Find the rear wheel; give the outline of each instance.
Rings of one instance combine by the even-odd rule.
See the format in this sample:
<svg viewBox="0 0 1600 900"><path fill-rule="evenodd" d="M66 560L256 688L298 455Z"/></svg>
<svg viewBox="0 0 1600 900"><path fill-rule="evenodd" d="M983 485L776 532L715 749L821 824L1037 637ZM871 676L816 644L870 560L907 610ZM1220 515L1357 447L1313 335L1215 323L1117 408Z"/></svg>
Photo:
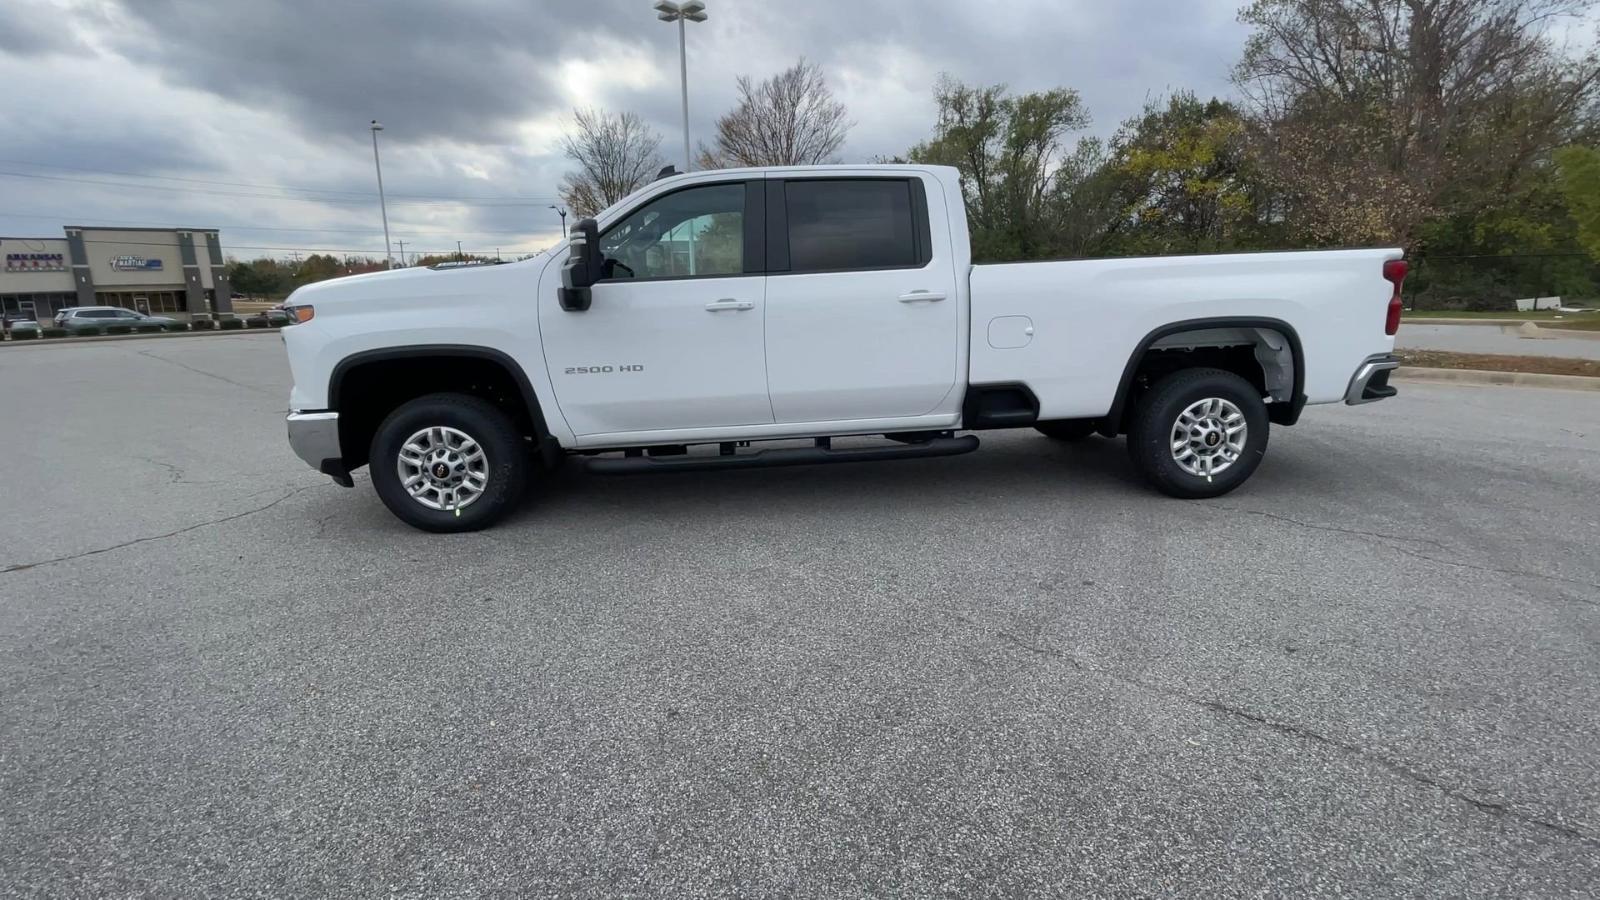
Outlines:
<svg viewBox="0 0 1600 900"><path fill-rule="evenodd" d="M485 528L512 510L526 488L531 463L513 419L483 399L463 394L439 393L415 399L395 409L378 428L371 444L369 462L374 488L385 505L400 519L420 529L437 532L461 532Z"/></svg>
<svg viewBox="0 0 1600 900"><path fill-rule="evenodd" d="M1257 388L1239 376L1220 369L1200 368L1182 370L1164 377L1138 399L1130 425L1126 444L1134 464L1153 486L1171 496L1188 499L1213 497L1228 493L1248 479L1265 455L1270 428L1264 403Z"/></svg>
<svg viewBox="0 0 1600 900"><path fill-rule="evenodd" d="M1096 429L1091 421L1083 420L1063 420L1039 423L1035 427L1038 432L1053 439L1066 442L1075 442L1084 440L1096 434Z"/></svg>

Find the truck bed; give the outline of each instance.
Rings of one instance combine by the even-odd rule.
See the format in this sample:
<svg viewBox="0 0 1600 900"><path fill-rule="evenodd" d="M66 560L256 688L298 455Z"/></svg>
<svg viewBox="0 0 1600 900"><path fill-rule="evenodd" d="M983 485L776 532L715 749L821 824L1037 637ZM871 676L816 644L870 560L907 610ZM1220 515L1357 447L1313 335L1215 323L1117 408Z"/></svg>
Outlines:
<svg viewBox="0 0 1600 900"><path fill-rule="evenodd" d="M1154 337L1183 323L1218 326L1228 322L1277 323L1303 348L1304 394L1310 404L1341 401L1352 374L1366 357L1392 351L1395 338L1385 334L1385 318L1394 287L1382 275L1383 262L1402 257L1397 248L1046 261L974 265L970 276L972 337L969 370L971 383L1024 382L1039 399L1041 419L1103 416L1111 406L1127 361Z"/></svg>

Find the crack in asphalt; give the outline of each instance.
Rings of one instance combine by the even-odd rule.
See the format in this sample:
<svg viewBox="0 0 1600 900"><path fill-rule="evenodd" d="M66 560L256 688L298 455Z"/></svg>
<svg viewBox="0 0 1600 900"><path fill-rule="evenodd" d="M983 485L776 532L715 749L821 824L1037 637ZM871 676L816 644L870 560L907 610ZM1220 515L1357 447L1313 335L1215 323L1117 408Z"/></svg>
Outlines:
<svg viewBox="0 0 1600 900"><path fill-rule="evenodd" d="M1396 541L1430 545L1448 553L1452 549L1439 541L1310 523L1272 512L1215 504L1210 504L1212 508L1261 516L1312 530L1379 539L1385 547L1415 559L1482 572L1547 580L1600 591L1600 584L1548 574L1523 570L1474 564L1445 559L1387 542ZM1600 606L1600 600L1574 597L1573 601L1594 606Z"/></svg>
<svg viewBox="0 0 1600 900"><path fill-rule="evenodd" d="M1364 537L1376 538L1389 541L1398 541L1427 544L1444 551L1451 550L1448 546L1438 541L1426 538L1410 537L1306 522L1276 513L1268 511L1216 504L1206 504L1213 508L1234 512L1256 515L1291 524L1308 529Z"/></svg>
<svg viewBox="0 0 1600 900"><path fill-rule="evenodd" d="M315 484L296 488L263 505L240 512L193 524L161 534L137 538L104 547L58 557L26 563L11 564L0 570L0 575L13 573L75 560L110 552L132 546L162 540L210 526L223 524L247 517L270 509L298 494L323 485Z"/></svg>
<svg viewBox="0 0 1600 900"><path fill-rule="evenodd" d="M194 367L181 362L154 354L151 350L137 350L136 354L155 360L161 361L216 380L257 393L267 393L258 387L236 381L221 375Z"/></svg>
<svg viewBox="0 0 1600 900"><path fill-rule="evenodd" d="M1439 558L1397 547L1392 547L1395 551L1414 558L1439 564L1483 572L1547 580L1600 591L1600 584L1548 574L1515 569L1480 565ZM1573 601L1593 606L1600 606L1600 600L1572 596Z"/></svg>
<svg viewBox="0 0 1600 900"><path fill-rule="evenodd" d="M1449 798L1466 803L1486 813L1506 816L1527 824L1539 827L1592 846L1600 847L1600 839L1579 829L1542 818L1517 809L1511 804L1482 799L1376 752L1305 727L1274 719L1229 705L1217 700L1199 698L1156 684L1087 665L1082 660L1063 650L1027 640L1005 631L982 626L965 616L952 613L954 619L981 633L995 637L1020 650L1062 661L1079 673L1098 677L1202 708L1215 713L1292 737L1325 746L1355 757L1415 783L1434 789Z"/></svg>

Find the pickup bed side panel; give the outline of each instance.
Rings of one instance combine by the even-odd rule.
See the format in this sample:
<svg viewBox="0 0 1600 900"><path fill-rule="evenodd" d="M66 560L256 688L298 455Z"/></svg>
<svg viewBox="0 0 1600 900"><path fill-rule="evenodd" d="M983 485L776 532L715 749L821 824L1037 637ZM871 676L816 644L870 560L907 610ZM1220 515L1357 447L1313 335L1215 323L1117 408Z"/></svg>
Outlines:
<svg viewBox="0 0 1600 900"><path fill-rule="evenodd" d="M1112 406L1125 366L1146 336L1165 325L1189 320L1259 318L1283 320L1298 333L1304 351L1304 391L1311 403L1341 401L1352 373L1367 357L1393 350L1394 338L1384 334L1386 309L1394 288L1382 276L1382 262L1400 257L1400 250L1366 249L976 265L971 278L972 345L970 378L973 383L1024 382L1040 400L1040 418L1084 418L1105 415Z"/></svg>

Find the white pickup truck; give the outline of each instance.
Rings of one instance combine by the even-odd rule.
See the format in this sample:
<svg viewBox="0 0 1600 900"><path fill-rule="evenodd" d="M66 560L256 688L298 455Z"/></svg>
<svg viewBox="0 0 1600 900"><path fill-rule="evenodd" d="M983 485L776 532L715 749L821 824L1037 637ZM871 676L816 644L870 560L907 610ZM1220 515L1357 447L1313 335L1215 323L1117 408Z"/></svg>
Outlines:
<svg viewBox="0 0 1600 900"><path fill-rule="evenodd" d="M1262 460L1271 424L1293 425L1306 403L1364 403L1396 394L1388 382L1406 264L1395 248L972 265L958 171L945 167L877 165L718 170L665 176L576 227L570 240L537 257L509 264L388 271L307 285L289 299L295 324L282 331L294 380L287 428L297 455L344 486L366 464L379 497L401 519L424 530L459 531L485 527L513 508L529 482L573 454L595 472L635 473L914 458L965 453L979 446L974 430L1026 427L1062 441L1125 434L1133 463L1159 491L1183 498L1216 497L1242 484ZM878 443L834 438L881 435Z"/></svg>

